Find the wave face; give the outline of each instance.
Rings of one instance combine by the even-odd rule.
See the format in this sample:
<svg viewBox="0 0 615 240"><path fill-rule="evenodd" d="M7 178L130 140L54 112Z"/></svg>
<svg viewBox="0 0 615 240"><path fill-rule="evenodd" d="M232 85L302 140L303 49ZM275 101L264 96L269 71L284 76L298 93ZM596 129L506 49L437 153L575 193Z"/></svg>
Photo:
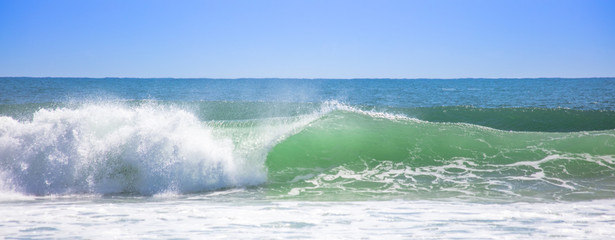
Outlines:
<svg viewBox="0 0 615 240"><path fill-rule="evenodd" d="M484 108L462 107L394 108L348 105L333 101L313 103L204 101L101 101L90 103L3 104L0 110L0 189L31 195L70 194L126 194L149 195L167 192L190 193L237 187L255 187L271 198L339 200L388 199L396 198L413 199L450 198L476 200L580 200L610 198L615 194L615 119L613 111L524 108Z"/></svg>
<svg viewBox="0 0 615 240"><path fill-rule="evenodd" d="M615 136L614 130L552 133L544 132L521 132L505 131L464 123L434 123L395 115L370 112L338 110L327 115L300 133L289 138L275 147L269 155L267 166L269 170L269 181L273 186L272 195L294 198L303 198L333 200L338 199L372 199L407 198L411 199L442 198L521 200L578 200L611 198L615 192Z"/></svg>

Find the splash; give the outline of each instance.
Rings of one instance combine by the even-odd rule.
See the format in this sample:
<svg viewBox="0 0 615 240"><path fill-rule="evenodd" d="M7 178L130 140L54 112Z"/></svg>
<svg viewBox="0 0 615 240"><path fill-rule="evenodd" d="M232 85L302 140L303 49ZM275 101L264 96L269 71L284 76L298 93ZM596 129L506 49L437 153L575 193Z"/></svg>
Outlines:
<svg viewBox="0 0 615 240"><path fill-rule="evenodd" d="M205 191L223 188L248 186L263 183L266 179L266 169L262 166L268 149L294 129L299 128L318 116L272 121L250 122L251 128L234 128L224 127L234 123L202 122L193 113L177 107L160 105L153 103L130 106L114 103L93 103L74 108L41 109L35 112L30 121L19 121L9 117L0 117L0 181L2 189L34 195L87 193L122 193L153 194L170 191L179 193Z"/></svg>

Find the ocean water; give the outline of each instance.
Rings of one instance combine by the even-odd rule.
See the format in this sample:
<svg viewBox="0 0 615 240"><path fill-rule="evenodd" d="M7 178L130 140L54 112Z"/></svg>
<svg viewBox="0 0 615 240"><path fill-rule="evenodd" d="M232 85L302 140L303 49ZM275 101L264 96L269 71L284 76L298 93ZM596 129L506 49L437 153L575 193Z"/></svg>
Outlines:
<svg viewBox="0 0 615 240"><path fill-rule="evenodd" d="M588 239L615 239L615 78L576 79L178 79L0 78L0 236L7 238L197 238L286 239L290 238L377 239L525 239L529 238Z"/></svg>

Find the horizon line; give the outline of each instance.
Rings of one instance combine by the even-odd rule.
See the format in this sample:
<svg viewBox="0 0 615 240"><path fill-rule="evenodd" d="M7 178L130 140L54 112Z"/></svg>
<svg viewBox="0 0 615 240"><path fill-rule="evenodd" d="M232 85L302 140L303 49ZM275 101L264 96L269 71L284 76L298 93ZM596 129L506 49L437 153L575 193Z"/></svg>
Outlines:
<svg viewBox="0 0 615 240"><path fill-rule="evenodd" d="M205 77L75 77L49 76L43 77L21 76L0 76L0 78L30 78L34 79L36 78L59 79L201 79L224 80L245 80L249 79L260 80L271 80L275 79L282 80L286 79L289 80L365 80L369 79L374 80L453 80L460 79L458 80L467 79L465 80L474 79L496 80L501 79L611 79L615 77L467 77L445 78L415 77L417 78L397 78L379 77L375 78L371 77L338 78L327 78L323 77L313 78L289 77L247 77L227 78Z"/></svg>

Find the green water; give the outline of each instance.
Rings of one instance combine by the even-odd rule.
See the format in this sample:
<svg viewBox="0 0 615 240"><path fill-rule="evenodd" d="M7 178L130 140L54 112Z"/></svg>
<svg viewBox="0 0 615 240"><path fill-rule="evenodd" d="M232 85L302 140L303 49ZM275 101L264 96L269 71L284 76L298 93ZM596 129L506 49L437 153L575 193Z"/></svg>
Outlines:
<svg viewBox="0 0 615 240"><path fill-rule="evenodd" d="M436 198L443 197L504 199L509 198L534 199L596 199L612 197L615 185L615 134L612 130L558 133L505 131L462 123L436 123L404 118L397 119L381 118L350 112L338 111L324 117L313 123L306 129L275 146L267 157L268 183L274 194L281 194L286 197L335 199L340 198L388 198L392 197L415 198Z"/></svg>

